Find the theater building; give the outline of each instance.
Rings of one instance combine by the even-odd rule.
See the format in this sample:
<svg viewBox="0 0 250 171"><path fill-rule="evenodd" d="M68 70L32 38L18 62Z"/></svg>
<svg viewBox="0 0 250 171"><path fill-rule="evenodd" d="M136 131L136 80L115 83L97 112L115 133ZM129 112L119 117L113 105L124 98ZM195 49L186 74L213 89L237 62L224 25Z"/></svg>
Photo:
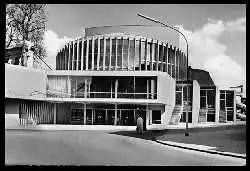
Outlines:
<svg viewBox="0 0 250 171"><path fill-rule="evenodd" d="M219 90L214 83L208 72L202 70L189 68L189 85L186 84L187 62L185 53L179 47L179 36L167 31L167 35L160 37L155 36L155 30L150 27L141 28L133 26L108 26L104 27L99 27L87 28L84 36L68 43L59 51L56 57L56 70L47 71L6 64L5 67L5 98L6 96L5 104L6 116L20 118L29 118L36 121L39 124L72 124L95 125L120 125L135 126L137 114L141 114L144 120L144 128L147 129L185 122L186 111L188 111L189 117L189 122L193 123L204 122L220 122L235 121L235 95L234 91L224 90L226 91ZM163 28L158 27L159 30L166 32Z"/></svg>

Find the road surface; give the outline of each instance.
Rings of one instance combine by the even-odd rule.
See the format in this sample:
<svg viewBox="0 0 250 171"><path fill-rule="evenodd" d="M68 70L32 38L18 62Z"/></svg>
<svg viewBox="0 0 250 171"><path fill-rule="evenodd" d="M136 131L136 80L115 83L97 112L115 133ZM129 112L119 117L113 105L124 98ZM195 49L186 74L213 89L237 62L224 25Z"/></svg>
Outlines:
<svg viewBox="0 0 250 171"><path fill-rule="evenodd" d="M192 165L204 166L233 165L241 166L246 164L246 160L227 156L223 156L214 154L210 154L165 146L149 140L112 134L102 131L38 131L6 130L5 133L5 161L6 165L75 165L120 165L124 166L133 165L139 166L146 165L169 165L173 166Z"/></svg>

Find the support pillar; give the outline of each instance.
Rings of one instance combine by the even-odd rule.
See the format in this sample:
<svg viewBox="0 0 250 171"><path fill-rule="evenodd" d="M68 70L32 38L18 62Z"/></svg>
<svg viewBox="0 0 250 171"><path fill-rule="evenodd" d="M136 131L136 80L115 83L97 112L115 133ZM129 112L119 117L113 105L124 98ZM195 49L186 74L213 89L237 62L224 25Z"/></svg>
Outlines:
<svg viewBox="0 0 250 171"><path fill-rule="evenodd" d="M107 126L108 122L108 117L107 108L105 111L105 123Z"/></svg>
<svg viewBox="0 0 250 171"><path fill-rule="evenodd" d="M84 102L84 125L86 125L86 104Z"/></svg>
<svg viewBox="0 0 250 171"><path fill-rule="evenodd" d="M114 125L117 125L117 104L115 104L115 116Z"/></svg>
<svg viewBox="0 0 250 171"><path fill-rule="evenodd" d="M56 104L53 105L54 109L53 107L54 111L53 109L54 115L54 119L53 123L56 124Z"/></svg>
<svg viewBox="0 0 250 171"><path fill-rule="evenodd" d="M146 129L148 129L149 125L149 108L147 104L146 106Z"/></svg>
<svg viewBox="0 0 250 171"><path fill-rule="evenodd" d="M218 123L219 123L219 118L220 104L220 92L217 86L216 88L215 103L215 122Z"/></svg>

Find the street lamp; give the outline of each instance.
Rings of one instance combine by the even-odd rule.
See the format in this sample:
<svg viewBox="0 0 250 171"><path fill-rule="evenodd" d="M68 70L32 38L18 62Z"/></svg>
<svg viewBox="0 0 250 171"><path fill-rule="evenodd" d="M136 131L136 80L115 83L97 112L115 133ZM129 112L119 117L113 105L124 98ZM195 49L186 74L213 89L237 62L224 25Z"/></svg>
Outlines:
<svg viewBox="0 0 250 171"><path fill-rule="evenodd" d="M184 38L186 42L187 60L187 67L186 65L187 69L186 75L187 79L186 77L187 87L187 97L186 112L186 127L185 136L189 136L188 127L188 107L187 109L188 101L188 42L184 34L177 29L169 25L157 20L147 16L137 13L138 16L151 21L162 25L166 27L170 28L176 31L181 34Z"/></svg>

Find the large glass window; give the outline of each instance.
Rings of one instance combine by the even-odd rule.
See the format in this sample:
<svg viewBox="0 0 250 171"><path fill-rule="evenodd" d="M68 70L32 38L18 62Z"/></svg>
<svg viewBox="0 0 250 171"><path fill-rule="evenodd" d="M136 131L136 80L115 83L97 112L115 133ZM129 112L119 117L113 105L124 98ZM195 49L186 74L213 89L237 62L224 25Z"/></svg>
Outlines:
<svg viewBox="0 0 250 171"><path fill-rule="evenodd" d="M98 39L95 39L94 42L94 53L93 51L94 55L94 70L97 70L97 63L98 49Z"/></svg>
<svg viewBox="0 0 250 171"><path fill-rule="evenodd" d="M81 66L82 56L82 42L79 42L78 53L78 70L81 70Z"/></svg>
<svg viewBox="0 0 250 171"><path fill-rule="evenodd" d="M73 57L73 70L76 70L77 66L77 43L74 43L73 46L74 50L72 51L74 52Z"/></svg>
<svg viewBox="0 0 250 171"><path fill-rule="evenodd" d="M118 92L117 97L120 98L134 98L134 81L135 77L120 77L116 78L118 79Z"/></svg>
<svg viewBox="0 0 250 171"><path fill-rule="evenodd" d="M128 70L128 46L129 42L128 39L124 39L123 42L123 62L122 60L123 64L123 67L122 68L126 70L127 68Z"/></svg>
<svg viewBox="0 0 250 171"><path fill-rule="evenodd" d="M104 50L104 39L101 39L100 42L100 53L99 66L99 70L103 70L103 64Z"/></svg>
<svg viewBox="0 0 250 171"><path fill-rule="evenodd" d="M84 43L83 52L83 70L86 70L86 55L87 43L85 39Z"/></svg>
<svg viewBox="0 0 250 171"><path fill-rule="evenodd" d="M115 91L114 86L115 80L111 77L92 77L92 79L90 85L90 97L93 98L111 98L111 93L113 98L114 96Z"/></svg>
<svg viewBox="0 0 250 171"><path fill-rule="evenodd" d="M145 70L145 66L146 68L145 63L145 41L141 41L141 69L142 71Z"/></svg>
<svg viewBox="0 0 250 171"><path fill-rule="evenodd" d="M129 40L130 45L129 48L129 70L134 70L134 61L135 57L134 59L135 55L135 41L133 40Z"/></svg>
<svg viewBox="0 0 250 171"><path fill-rule="evenodd" d="M171 60L172 56L170 50L172 48L168 48L168 66L167 64L168 69L168 73L171 77L172 75L172 71L171 73L172 67L172 63L171 65L172 59Z"/></svg>
<svg viewBox="0 0 250 171"><path fill-rule="evenodd" d="M135 70L139 70L139 59L140 51L139 53L140 48L139 47L139 42L140 44L139 40L136 40L135 51L135 59L134 60Z"/></svg>
<svg viewBox="0 0 250 171"><path fill-rule="evenodd" d="M114 39L116 38L112 39L112 47L111 62L111 70L115 70L116 62L116 39Z"/></svg>
<svg viewBox="0 0 250 171"><path fill-rule="evenodd" d="M92 52L93 54L92 49L92 40L89 40L89 48L88 61L88 69L91 70L92 68Z"/></svg>
<svg viewBox="0 0 250 171"><path fill-rule="evenodd" d="M117 47L118 45L117 50L117 70L121 70L122 66L122 49L123 43L122 39L118 39L118 43Z"/></svg>

